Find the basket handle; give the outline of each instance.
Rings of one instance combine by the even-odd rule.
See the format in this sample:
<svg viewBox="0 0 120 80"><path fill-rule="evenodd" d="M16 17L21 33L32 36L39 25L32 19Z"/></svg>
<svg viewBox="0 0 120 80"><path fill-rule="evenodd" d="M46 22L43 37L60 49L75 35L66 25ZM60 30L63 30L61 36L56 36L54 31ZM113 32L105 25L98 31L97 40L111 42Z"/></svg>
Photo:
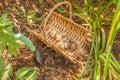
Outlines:
<svg viewBox="0 0 120 80"><path fill-rule="evenodd" d="M43 27L44 25L43 32L45 38L45 42L46 40L45 34L46 30L46 26L47 22L53 11L59 7L60 6L64 4L68 5L69 7L69 15L71 16L69 16L72 21L72 7L70 3L71 2L63 1L65 2L61 2L57 4L52 8L47 16L44 20Z"/></svg>
<svg viewBox="0 0 120 80"><path fill-rule="evenodd" d="M55 5L50 11L48 15L45 19L45 20L49 20L48 19L54 10L58 8L60 6L64 4L67 4L69 7L69 12L70 16L69 16L71 20L72 18L72 7L70 3L71 2L63 1L65 2L61 2Z"/></svg>

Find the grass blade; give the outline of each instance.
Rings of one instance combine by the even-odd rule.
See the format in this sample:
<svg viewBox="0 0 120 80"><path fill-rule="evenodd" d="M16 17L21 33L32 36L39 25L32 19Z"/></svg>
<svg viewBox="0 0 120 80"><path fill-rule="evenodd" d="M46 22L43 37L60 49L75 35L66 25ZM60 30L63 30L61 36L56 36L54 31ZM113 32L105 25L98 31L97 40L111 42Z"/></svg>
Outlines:
<svg viewBox="0 0 120 80"><path fill-rule="evenodd" d="M114 40L111 38L114 38L110 35L113 35L114 30L120 16L120 0L119 0L117 6L116 12L115 12L111 26L110 31L108 38L106 48L106 52L107 50L109 45L113 45L112 44L111 41L112 43L111 39Z"/></svg>
<svg viewBox="0 0 120 80"><path fill-rule="evenodd" d="M95 80L100 80L100 76L101 72L100 73L101 69L101 65L99 61L98 60L97 70L96 68L96 73Z"/></svg>
<svg viewBox="0 0 120 80"><path fill-rule="evenodd" d="M109 72L109 80L112 80L112 73L110 69Z"/></svg>
<svg viewBox="0 0 120 80"><path fill-rule="evenodd" d="M106 80L107 70L108 72L109 61L111 49L113 47L109 46L108 49L107 56L104 67L104 72L103 73L102 80Z"/></svg>
<svg viewBox="0 0 120 80"><path fill-rule="evenodd" d="M102 44L101 53L103 52L105 47L106 41L106 37L104 29L101 28L102 35L102 39L100 40L102 40Z"/></svg>

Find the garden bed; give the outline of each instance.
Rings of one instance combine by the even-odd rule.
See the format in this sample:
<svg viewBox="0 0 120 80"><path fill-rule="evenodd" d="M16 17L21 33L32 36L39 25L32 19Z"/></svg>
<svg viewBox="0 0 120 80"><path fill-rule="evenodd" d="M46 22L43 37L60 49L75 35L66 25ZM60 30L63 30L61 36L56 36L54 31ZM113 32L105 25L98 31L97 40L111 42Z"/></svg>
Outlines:
<svg viewBox="0 0 120 80"><path fill-rule="evenodd" d="M25 27L25 26L30 27L32 28L33 26L37 27L41 24L41 20L35 21L33 19L32 24L28 18L29 16L30 15L34 14L34 11L32 11L33 10L36 10L37 12L35 16L38 17L43 16L41 15L45 14L45 8L50 9L57 3L57 0L46 0L42 3L38 2L41 0L3 0L1 1L0 2L0 15L1 15L7 12L8 13L8 17L15 22L14 32L16 33L20 32L29 38L33 43L36 47L40 44L41 44L45 55L45 57L44 61L42 65L37 62L35 56L34 52L33 54L24 44L24 48L20 49L19 52L19 56L15 57L12 58L10 62L12 63L14 72L12 74L11 79L14 80L15 76L15 72L20 68L24 67L28 67L37 66L40 70L38 71L38 75L37 80L77 80L79 75L81 71L81 70L78 66L66 59L61 55L60 55L56 52L38 40L35 36L28 33ZM115 56L119 61L120 59L120 31L118 31L113 48L114 49L112 49ZM76 4L84 6L84 1L82 0L76 0L74 1L70 0L72 1L70 2L75 2ZM73 17L74 21L78 23L81 23L80 19L74 16ZM109 29L108 25L105 29L106 33L109 33L108 29ZM73 7L73 9L76 9L76 7ZM30 12L30 13L28 16L28 12ZM29 11L31 10L31 12ZM59 3L59 0L58 1ZM114 6L113 7L114 9Z"/></svg>

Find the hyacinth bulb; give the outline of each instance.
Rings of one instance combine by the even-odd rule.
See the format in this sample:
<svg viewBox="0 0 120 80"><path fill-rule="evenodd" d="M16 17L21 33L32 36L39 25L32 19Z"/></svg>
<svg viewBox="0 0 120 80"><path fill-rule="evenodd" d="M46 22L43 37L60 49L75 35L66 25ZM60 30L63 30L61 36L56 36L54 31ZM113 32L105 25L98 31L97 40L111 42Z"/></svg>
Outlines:
<svg viewBox="0 0 120 80"><path fill-rule="evenodd" d="M77 49L77 43L74 41L70 41L69 46L72 51L75 51L73 50Z"/></svg>
<svg viewBox="0 0 120 80"><path fill-rule="evenodd" d="M64 47L66 50L69 46L69 42L65 41L64 42Z"/></svg>
<svg viewBox="0 0 120 80"><path fill-rule="evenodd" d="M61 41L57 43L57 46L61 49L65 49L65 47L63 41Z"/></svg>
<svg viewBox="0 0 120 80"><path fill-rule="evenodd" d="M56 33L55 38L57 41L61 41L62 39L62 35L60 33Z"/></svg>
<svg viewBox="0 0 120 80"><path fill-rule="evenodd" d="M51 31L50 33L50 37L54 38L56 34L56 31Z"/></svg>
<svg viewBox="0 0 120 80"><path fill-rule="evenodd" d="M66 41L59 41L57 44L57 46L61 49L66 50L64 49L68 49L68 47L69 43Z"/></svg>

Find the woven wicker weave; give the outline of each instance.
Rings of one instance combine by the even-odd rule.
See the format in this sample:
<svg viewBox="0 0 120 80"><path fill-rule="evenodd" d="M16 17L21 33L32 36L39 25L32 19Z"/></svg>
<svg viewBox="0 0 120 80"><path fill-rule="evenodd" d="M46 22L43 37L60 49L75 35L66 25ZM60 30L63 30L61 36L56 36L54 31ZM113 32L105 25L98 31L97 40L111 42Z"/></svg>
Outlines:
<svg viewBox="0 0 120 80"><path fill-rule="evenodd" d="M58 4L49 11L47 12L49 12L45 19L43 20L42 25L38 28L40 29L35 30L31 29L27 27L26 27L28 31L29 32L34 35L48 46L55 50L66 58L70 60L75 63L80 63L81 65L81 61L82 61L87 58L88 52L89 54L89 49L91 44L92 32L85 28L79 25L72 21L72 8L70 4L70 3L65 1L65 2L58 3ZM68 4L67 5L69 6L70 18L70 19L64 17L59 14L57 14L54 12L53 11L61 5L65 4L64 5Z"/></svg>

